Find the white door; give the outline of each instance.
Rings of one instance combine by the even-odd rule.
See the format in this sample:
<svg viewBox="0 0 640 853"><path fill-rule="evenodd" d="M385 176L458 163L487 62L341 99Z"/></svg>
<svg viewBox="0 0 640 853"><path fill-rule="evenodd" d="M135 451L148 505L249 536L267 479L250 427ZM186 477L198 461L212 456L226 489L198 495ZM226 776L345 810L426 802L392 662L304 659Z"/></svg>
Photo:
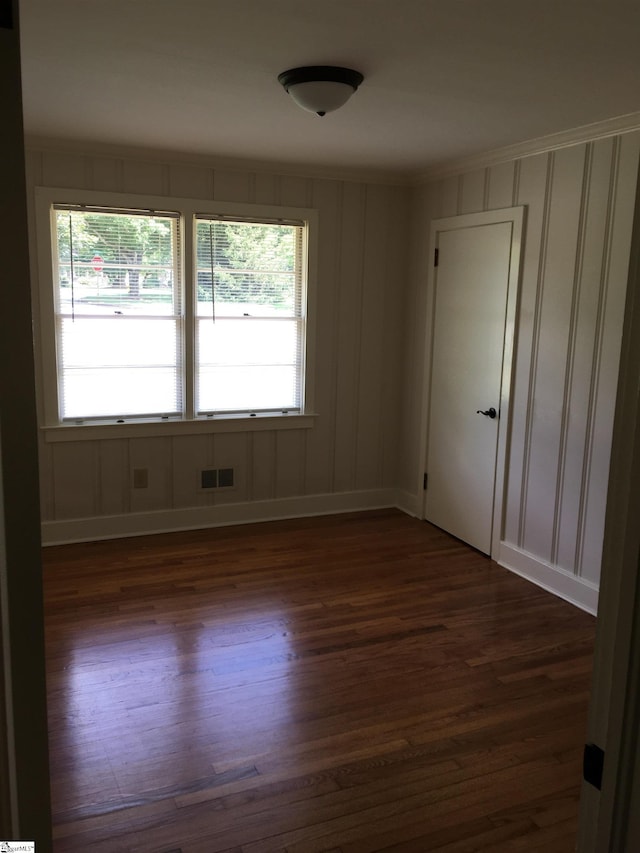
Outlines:
<svg viewBox="0 0 640 853"><path fill-rule="evenodd" d="M427 482L425 497L425 518L486 554L491 554L496 492L496 477L501 419L507 420L508 389L502 386L509 375L504 363L505 356L510 360L513 329L514 277L517 286L517 267L514 263L514 247L519 256L519 233L515 233L513 214L510 210L511 219L480 224L487 214L457 218L434 232L439 259L434 272L433 342L431 366L431 386L428 423Z"/></svg>

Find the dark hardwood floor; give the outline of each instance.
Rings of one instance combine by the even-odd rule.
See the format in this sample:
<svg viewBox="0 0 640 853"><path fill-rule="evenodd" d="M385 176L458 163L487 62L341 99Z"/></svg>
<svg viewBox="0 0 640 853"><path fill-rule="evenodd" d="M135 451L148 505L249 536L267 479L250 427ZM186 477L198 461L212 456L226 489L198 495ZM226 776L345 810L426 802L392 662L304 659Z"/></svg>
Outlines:
<svg viewBox="0 0 640 853"><path fill-rule="evenodd" d="M432 526L391 510L50 548L44 551L51 765L56 853L374 853L447 853L533 851L568 853L574 851L595 619L510 573Z"/></svg>

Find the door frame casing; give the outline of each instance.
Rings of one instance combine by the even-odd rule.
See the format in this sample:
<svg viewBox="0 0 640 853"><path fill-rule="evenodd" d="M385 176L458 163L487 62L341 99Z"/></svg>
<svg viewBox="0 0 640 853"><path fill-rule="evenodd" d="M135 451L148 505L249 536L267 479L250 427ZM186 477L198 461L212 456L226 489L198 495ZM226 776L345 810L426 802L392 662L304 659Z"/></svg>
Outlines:
<svg viewBox="0 0 640 853"><path fill-rule="evenodd" d="M605 749L605 758L601 792L583 781L580 802L578 849L581 853L598 853L611 850L627 853L640 849L640 819L634 805L640 792L640 738L638 734L640 706L640 529L637 524L640 507L640 182L636 189L636 200L628 276L609 475L593 673L586 740Z"/></svg>
<svg viewBox="0 0 640 853"><path fill-rule="evenodd" d="M506 464L510 433L512 370L516 341L517 317L526 210L523 205L489 211L435 219L431 222L429 242L430 248L430 263L427 280L427 290L425 328L427 339L424 356L424 376L421 412L419 471L417 481L417 492L423 496L420 502L420 518L425 520L426 493L423 488L423 479L426 467L429 438L430 407L436 303L437 268L434 261L435 250L439 248L438 241L439 234L448 231L507 223L511 224L511 247L508 276L499 407L499 414L491 542L491 556L495 559L498 553L504 525L503 507L506 476Z"/></svg>

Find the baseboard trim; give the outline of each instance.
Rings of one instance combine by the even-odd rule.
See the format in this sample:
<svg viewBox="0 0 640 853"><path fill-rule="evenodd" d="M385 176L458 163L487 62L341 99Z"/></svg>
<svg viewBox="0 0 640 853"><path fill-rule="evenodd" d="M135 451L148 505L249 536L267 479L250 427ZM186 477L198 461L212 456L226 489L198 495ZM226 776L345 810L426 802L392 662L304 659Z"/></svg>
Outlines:
<svg viewBox="0 0 640 853"><path fill-rule="evenodd" d="M397 499L396 506L406 514L419 519L423 518L422 511L422 496L420 495L410 493L403 490L398 490L396 494Z"/></svg>
<svg viewBox="0 0 640 853"><path fill-rule="evenodd" d="M548 563L527 552L502 542L497 559L499 565L519 575L583 610L593 615L597 615L598 597L599 591L596 585Z"/></svg>
<svg viewBox="0 0 640 853"><path fill-rule="evenodd" d="M336 514L346 512L398 507L398 502L396 489L379 489L297 497L192 508L155 511L55 521L42 522L42 543L46 546L146 535L194 529L200 529L293 518Z"/></svg>

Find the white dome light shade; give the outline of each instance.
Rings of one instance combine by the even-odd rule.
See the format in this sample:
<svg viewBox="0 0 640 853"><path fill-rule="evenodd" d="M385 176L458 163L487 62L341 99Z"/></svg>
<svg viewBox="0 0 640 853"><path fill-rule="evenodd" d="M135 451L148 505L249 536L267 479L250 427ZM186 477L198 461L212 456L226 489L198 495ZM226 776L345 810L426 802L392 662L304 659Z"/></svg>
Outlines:
<svg viewBox="0 0 640 853"><path fill-rule="evenodd" d="M344 105L355 90L346 84L324 81L300 83L290 86L288 92L294 101L302 108L321 116L335 110Z"/></svg>
<svg viewBox="0 0 640 853"><path fill-rule="evenodd" d="M363 80L363 75L351 69L329 66L311 66L287 70L278 76L279 81L297 104L304 109L322 116L343 106Z"/></svg>

